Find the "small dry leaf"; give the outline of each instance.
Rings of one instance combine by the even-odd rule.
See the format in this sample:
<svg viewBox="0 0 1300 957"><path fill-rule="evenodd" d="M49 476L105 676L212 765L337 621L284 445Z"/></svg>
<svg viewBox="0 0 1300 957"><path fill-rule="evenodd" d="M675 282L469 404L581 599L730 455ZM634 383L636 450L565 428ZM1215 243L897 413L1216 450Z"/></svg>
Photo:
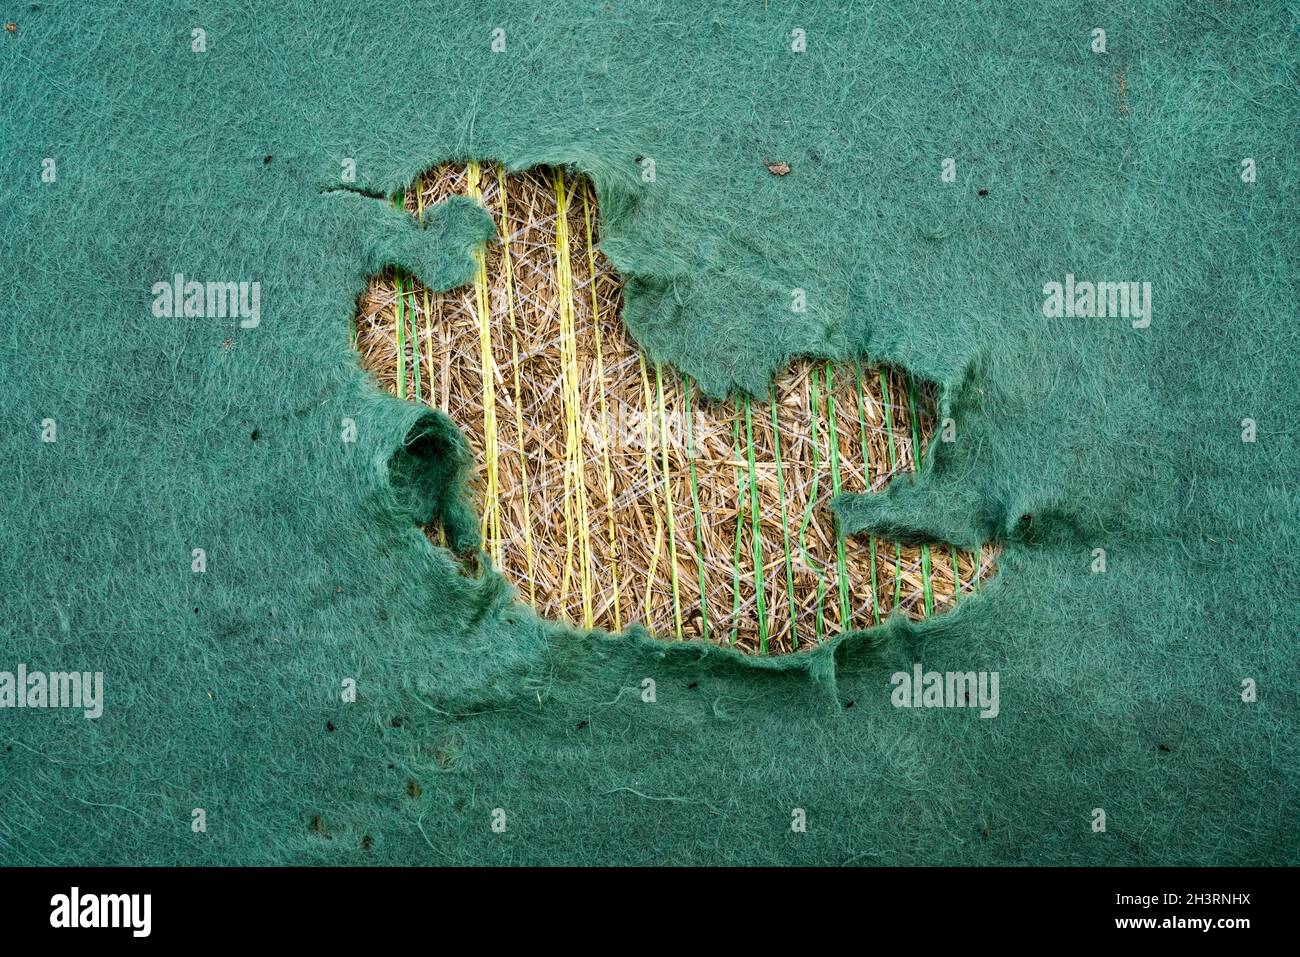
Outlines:
<svg viewBox="0 0 1300 957"><path fill-rule="evenodd" d="M765 164L770 173L776 176L784 176L788 174L790 170L789 164L785 161L775 162L771 162L765 161Z"/></svg>

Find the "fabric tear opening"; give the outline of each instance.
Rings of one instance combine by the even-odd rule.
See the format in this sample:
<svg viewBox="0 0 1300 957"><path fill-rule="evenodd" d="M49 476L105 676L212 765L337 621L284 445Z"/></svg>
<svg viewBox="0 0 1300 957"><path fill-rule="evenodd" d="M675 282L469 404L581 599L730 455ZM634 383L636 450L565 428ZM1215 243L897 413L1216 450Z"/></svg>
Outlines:
<svg viewBox="0 0 1300 957"><path fill-rule="evenodd" d="M601 222L595 189L586 177L548 166L510 174L497 167L470 164L436 166L393 201L416 217L454 197L471 197L493 217L499 241L477 252L472 282L445 292L433 291L399 268L375 275L359 301L355 340L363 365L389 394L436 408L464 430L471 501L480 504L478 518L465 518L461 498L420 514L431 542L457 550L471 541L542 617L618 633L634 623L665 639L701 639L761 655L806 650L843 634L872 627L898 612L918 621L951 610L994 572L996 549L956 549L919 540L901 544L868 535L841 536L831 502L848 493L881 491L894 477L917 471L921 451L936 429L935 388L897 369L808 358L786 364L766 398L711 399L673 367L647 359L621 320L621 278L600 251ZM432 484L454 481L444 435L434 444L418 434L408 455L440 462L421 479L424 497L436 496Z"/></svg>

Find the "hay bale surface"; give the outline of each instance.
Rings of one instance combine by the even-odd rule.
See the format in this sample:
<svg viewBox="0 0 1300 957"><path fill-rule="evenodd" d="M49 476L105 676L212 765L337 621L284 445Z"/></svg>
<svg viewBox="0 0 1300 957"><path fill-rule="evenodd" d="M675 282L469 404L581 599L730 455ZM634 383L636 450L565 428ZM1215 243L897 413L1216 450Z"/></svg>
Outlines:
<svg viewBox="0 0 1300 957"><path fill-rule="evenodd" d="M596 247L600 228L596 198L589 180L547 167L508 175L493 167L445 165L429 171L403 198L412 214L455 195L477 196L494 218L502 241L484 250L476 283L440 295L393 271L374 278L359 303L355 341L363 364L390 393L442 409L464 429L480 465L472 485L482 507L484 550L540 614L578 625L618 630L636 621L664 638L703 638L759 653L782 653L876 622L899 608L915 619L943 612L993 572L995 553L955 552L945 545L903 546L859 536L838 547L829 501L837 491L880 490L894 475L915 469L916 449L934 430L932 391L896 370L800 360L785 368L767 402L705 400L675 370L648 365L620 320L620 279Z"/></svg>

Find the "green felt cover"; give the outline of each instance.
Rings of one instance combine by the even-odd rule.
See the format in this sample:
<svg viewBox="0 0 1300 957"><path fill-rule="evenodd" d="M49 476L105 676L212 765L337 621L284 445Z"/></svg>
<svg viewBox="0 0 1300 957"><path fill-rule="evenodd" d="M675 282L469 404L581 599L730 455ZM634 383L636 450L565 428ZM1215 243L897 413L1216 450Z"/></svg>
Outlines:
<svg viewBox="0 0 1300 957"><path fill-rule="evenodd" d="M10 3L0 41L0 502L0 669L103 672L103 712L0 708L0 863L577 863L1164 864L1297 862L1297 575L1296 7L1286 2L713 3L669 2L183 4L142 0L130 4ZM349 345L350 323L368 276L394 263L441 290L466 282L492 223L466 200L434 208L417 224L385 199L436 161L567 164L593 177L607 227L604 248L623 276L628 327L650 357L686 371L709 393L765 392L781 365L801 355L893 362L936 384L958 440L933 443L918 477L837 505L843 530L1004 548L997 577L951 614L917 625L899 619L798 655L768 660L635 634L585 636L537 619L494 572L471 578L417 526L441 519L458 548L474 547L477 522L464 497L467 444L441 414L381 394ZM999 673L1000 712L893 706L891 675L924 669ZM1074 280L1151 283L1150 321L1044 315L1044 284ZM154 287L186 281L260 284L257 316L165 316Z"/></svg>

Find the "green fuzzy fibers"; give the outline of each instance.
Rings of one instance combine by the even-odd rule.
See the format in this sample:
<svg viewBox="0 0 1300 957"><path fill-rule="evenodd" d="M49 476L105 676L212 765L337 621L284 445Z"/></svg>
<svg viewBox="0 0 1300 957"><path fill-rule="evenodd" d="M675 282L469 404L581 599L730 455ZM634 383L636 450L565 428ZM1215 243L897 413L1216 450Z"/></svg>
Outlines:
<svg viewBox="0 0 1300 957"><path fill-rule="evenodd" d="M469 863L1272 864L1300 862L1296 693L1299 659L1297 220L1295 8L1284 2L741 3L465 3L379 0L337 7L139 2L126 11L100 4L17 4L0 39L0 253L4 332L0 348L0 669L103 671L104 713L0 709L0 864ZM935 384L957 440L933 443L917 476L836 506L843 528L898 539L1003 546L998 574L952 612L918 625L899 620L775 661L642 635L581 634L537 619L493 570L459 555L477 543L477 520L465 493L466 444L444 417L380 393L349 346L351 322L368 277L391 266L441 289L467 282L491 221L463 200L436 207L418 224L386 200L435 162L463 159L570 166L593 177L607 227L603 246L625 278L626 322L649 358L687 372L705 393L749 392L763 415L772 375L795 356L893 363ZM1043 285L1076 278L1152 283L1152 320L1045 318ZM891 675L924 669L1000 673L1000 713L891 705ZM203 282L261 282L261 319L155 317L151 287L180 273ZM436 548L416 524L442 521L451 547Z"/></svg>

